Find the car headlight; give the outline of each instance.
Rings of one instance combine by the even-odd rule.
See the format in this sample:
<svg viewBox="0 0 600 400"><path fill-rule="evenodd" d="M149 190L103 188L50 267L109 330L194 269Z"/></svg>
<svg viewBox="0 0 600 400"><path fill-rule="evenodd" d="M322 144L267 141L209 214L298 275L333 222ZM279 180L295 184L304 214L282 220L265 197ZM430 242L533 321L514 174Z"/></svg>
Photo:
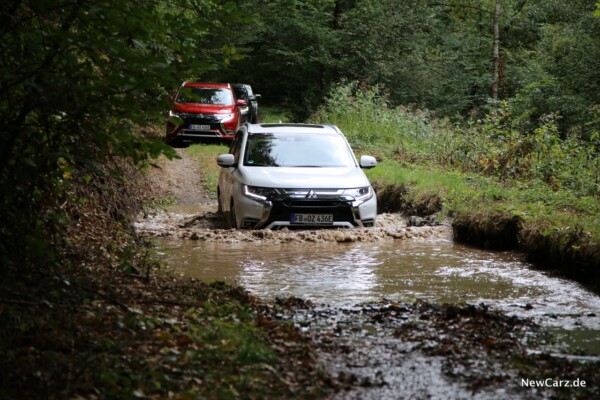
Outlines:
<svg viewBox="0 0 600 400"><path fill-rule="evenodd" d="M255 200L266 201L268 198L276 193L275 189L269 188L259 187L243 185L244 195Z"/></svg>
<svg viewBox="0 0 600 400"><path fill-rule="evenodd" d="M226 122L231 120L234 118L234 114L233 113L229 113L227 114L215 114L215 118L222 122Z"/></svg>
<svg viewBox="0 0 600 400"><path fill-rule="evenodd" d="M344 190L344 194L352 196L356 201L360 201L363 202L371 198L373 194L373 192L371 186L368 186L364 187Z"/></svg>
<svg viewBox="0 0 600 400"><path fill-rule="evenodd" d="M175 112L171 110L169 112L169 117L172 118L181 118L180 114L177 112Z"/></svg>

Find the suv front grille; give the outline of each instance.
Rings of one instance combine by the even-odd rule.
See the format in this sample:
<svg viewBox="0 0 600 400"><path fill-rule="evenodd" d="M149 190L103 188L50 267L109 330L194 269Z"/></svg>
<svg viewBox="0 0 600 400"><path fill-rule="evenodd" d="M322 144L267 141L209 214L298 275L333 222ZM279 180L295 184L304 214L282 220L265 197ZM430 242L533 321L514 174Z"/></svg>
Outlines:
<svg viewBox="0 0 600 400"><path fill-rule="evenodd" d="M291 221L291 213L332 214L334 221L349 222L356 226L350 202L336 201L307 201L290 201L274 202L270 213L268 223L275 221Z"/></svg>
<svg viewBox="0 0 600 400"><path fill-rule="evenodd" d="M306 195L312 190L317 194L343 194L344 189L325 188L313 189L302 188L298 189L277 189L283 194Z"/></svg>
<svg viewBox="0 0 600 400"><path fill-rule="evenodd" d="M184 119L193 119L212 120L217 120L217 119L214 114L191 113L190 113L180 113L179 116Z"/></svg>
<svg viewBox="0 0 600 400"><path fill-rule="evenodd" d="M205 117L201 117L194 115L190 115L189 117L185 117L183 118L185 122L185 123L208 124L219 124L220 122L218 119L214 118Z"/></svg>
<svg viewBox="0 0 600 400"><path fill-rule="evenodd" d="M345 206L347 205L347 203L334 200L291 200L289 201L284 201L281 203L288 207L294 207L315 208L329 208Z"/></svg>

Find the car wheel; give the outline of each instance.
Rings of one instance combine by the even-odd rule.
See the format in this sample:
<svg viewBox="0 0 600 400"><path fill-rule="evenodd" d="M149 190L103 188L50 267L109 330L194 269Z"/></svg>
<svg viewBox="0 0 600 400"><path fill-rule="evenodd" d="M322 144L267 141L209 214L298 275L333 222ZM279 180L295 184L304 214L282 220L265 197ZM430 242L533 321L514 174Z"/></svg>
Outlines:
<svg viewBox="0 0 600 400"><path fill-rule="evenodd" d="M232 229L238 229L237 218L236 219L235 206L233 200L231 200L229 216L229 227Z"/></svg>

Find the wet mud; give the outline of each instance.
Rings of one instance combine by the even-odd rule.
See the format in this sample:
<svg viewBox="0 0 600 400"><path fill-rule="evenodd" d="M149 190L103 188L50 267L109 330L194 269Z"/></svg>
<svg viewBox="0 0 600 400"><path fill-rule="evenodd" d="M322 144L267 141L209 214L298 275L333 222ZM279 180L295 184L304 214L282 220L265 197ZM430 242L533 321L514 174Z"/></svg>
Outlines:
<svg viewBox="0 0 600 400"><path fill-rule="evenodd" d="M399 214L379 214L375 228L343 229L304 229L300 230L282 229L277 231L267 230L241 230L225 229L225 224L222 216L216 213L216 204L206 203L193 207L179 206L167 211L162 210L138 220L135 226L138 232L144 237L155 237L185 239L212 242L236 243L241 242L255 242L275 244L309 242L319 243L330 242L346 243L359 242L373 242L383 240L397 240L421 238L450 238L452 233L450 225L446 223L437 224L433 226L408 226L408 220Z"/></svg>
<svg viewBox="0 0 600 400"><path fill-rule="evenodd" d="M532 350L538 346L542 328L529 320L507 315L483 305L437 305L422 301L409 304L384 301L347 307L332 307L314 304L294 298L277 300L271 311L277 318L291 321L312 338L317 347L320 361L336 380L337 390L332 399L500 399L596 398L600 384L596 363L578 363L542 355ZM587 388L533 388L523 385L523 380L537 379L541 376L586 380Z"/></svg>

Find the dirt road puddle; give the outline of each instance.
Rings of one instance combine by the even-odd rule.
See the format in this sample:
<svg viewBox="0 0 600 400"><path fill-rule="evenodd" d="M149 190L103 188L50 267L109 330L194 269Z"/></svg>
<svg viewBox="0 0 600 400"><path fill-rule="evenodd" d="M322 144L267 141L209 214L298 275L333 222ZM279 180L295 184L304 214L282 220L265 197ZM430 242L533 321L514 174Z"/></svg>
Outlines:
<svg viewBox="0 0 600 400"><path fill-rule="evenodd" d="M161 252L169 263L182 269L186 275L204 280L221 280L242 285L252 293L264 298L295 296L315 303L339 307L350 307L357 304L384 299L396 302L411 302L420 299L440 304L483 303L512 315L529 318L558 334L561 342L551 344L552 351L600 355L600 298L578 284L535 269L521 260L519 255L511 252L489 252L463 246L446 239L403 240L361 243L229 243L171 239L156 239Z"/></svg>

